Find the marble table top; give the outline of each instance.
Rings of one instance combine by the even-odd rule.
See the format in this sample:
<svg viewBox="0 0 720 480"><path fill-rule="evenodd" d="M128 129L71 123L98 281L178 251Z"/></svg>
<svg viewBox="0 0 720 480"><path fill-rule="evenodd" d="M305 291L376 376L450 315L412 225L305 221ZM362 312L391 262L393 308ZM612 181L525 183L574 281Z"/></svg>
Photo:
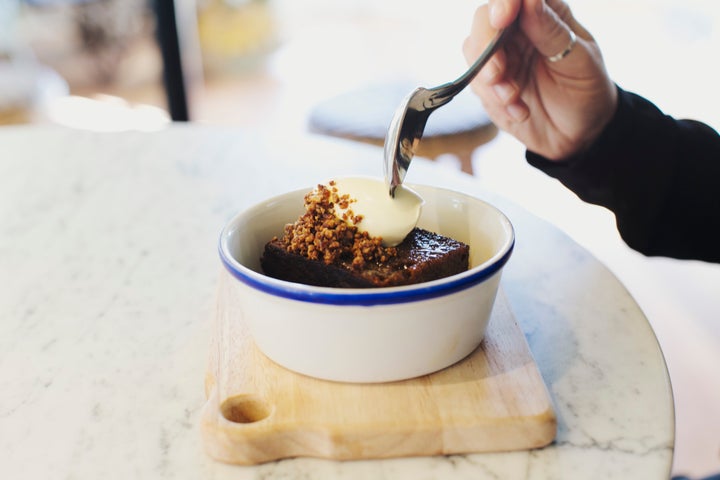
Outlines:
<svg viewBox="0 0 720 480"><path fill-rule="evenodd" d="M340 175L357 174L381 175L381 149L324 138L274 138L239 129L177 125L155 132L96 133L53 127L0 127L0 431L0 467L4 478L50 479L131 478L223 479L328 478L453 479L457 478L558 479L668 478L673 455L674 425L672 395L664 360L653 332L636 302L608 269L554 226L483 190L472 177L418 158L408 174L407 182L436 184L486 198L504 209L517 230L517 246L501 281L555 404L559 425L555 443L534 451L348 462L295 458L250 468L218 464L204 453L197 422L204 400L203 382L210 339L216 287L220 268L215 244L224 222L239 210L266 197Z"/></svg>

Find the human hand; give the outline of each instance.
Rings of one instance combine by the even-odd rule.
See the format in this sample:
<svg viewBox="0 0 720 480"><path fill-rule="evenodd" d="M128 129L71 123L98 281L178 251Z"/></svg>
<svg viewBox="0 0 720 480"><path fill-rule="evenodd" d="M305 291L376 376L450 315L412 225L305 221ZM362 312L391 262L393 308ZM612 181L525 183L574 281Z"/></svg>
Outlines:
<svg viewBox="0 0 720 480"><path fill-rule="evenodd" d="M517 19L515 30L471 84L494 123L520 140L530 150L552 160L562 160L580 152L596 139L613 116L617 103L617 92L614 84L607 74L599 48L590 33L575 20L567 4L561 0L489 0L489 4L479 7L476 11L470 33L463 46L464 55L469 64L475 61L495 33L495 29L505 28ZM551 62L550 57L560 57L569 47L569 53ZM576 43L572 46L571 31L576 35Z"/></svg>

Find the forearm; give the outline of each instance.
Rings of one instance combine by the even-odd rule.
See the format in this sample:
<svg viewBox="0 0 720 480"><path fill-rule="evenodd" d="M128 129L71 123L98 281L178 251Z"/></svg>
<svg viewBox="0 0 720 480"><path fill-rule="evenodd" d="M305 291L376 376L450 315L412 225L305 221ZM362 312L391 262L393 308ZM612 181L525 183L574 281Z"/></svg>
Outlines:
<svg viewBox="0 0 720 480"><path fill-rule="evenodd" d="M707 125L689 120L677 120L665 115L651 103L641 97L618 89L619 93L617 112L601 135L586 152L562 162L553 162L528 151L526 156L530 164L558 179L585 201L607 207L615 213L619 233L629 246L647 255L659 255L680 258L691 258L720 262L720 136Z"/></svg>

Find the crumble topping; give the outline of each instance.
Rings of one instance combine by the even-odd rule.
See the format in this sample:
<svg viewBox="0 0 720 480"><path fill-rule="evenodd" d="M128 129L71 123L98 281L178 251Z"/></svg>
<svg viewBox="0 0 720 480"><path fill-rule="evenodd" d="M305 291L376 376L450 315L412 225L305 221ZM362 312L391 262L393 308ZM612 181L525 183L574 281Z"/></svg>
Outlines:
<svg viewBox="0 0 720 480"><path fill-rule="evenodd" d="M352 267L360 271L366 264L372 262L381 263L386 262L397 254L396 247L383 247L381 237L372 237L366 232L359 231L357 225L363 220L362 215L356 215L349 207L355 200L346 194L340 194L334 181L330 181L328 186L319 184L316 189L305 195L304 204L306 211L296 222L285 226L282 242L287 250L314 260L321 260L326 264L331 264L341 260L351 260ZM335 204L344 211L339 219L336 214Z"/></svg>

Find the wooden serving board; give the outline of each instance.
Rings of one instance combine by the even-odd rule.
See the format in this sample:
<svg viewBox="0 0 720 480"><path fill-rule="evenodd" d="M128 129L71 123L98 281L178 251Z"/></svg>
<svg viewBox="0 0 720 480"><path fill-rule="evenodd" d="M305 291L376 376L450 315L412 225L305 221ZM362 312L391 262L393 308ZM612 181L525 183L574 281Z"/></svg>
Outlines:
<svg viewBox="0 0 720 480"><path fill-rule="evenodd" d="M527 344L502 293L497 299L485 338L480 347L459 363L433 374L405 381L377 384L347 384L315 379L292 372L272 362L257 349L243 324L239 306L232 294L233 280L223 271L219 287L215 333L206 381L207 400L202 415L201 428L206 449L210 456L223 462L249 465L290 457L305 456L344 460L521 450L542 447L553 441L556 433L556 420L549 396Z"/></svg>

